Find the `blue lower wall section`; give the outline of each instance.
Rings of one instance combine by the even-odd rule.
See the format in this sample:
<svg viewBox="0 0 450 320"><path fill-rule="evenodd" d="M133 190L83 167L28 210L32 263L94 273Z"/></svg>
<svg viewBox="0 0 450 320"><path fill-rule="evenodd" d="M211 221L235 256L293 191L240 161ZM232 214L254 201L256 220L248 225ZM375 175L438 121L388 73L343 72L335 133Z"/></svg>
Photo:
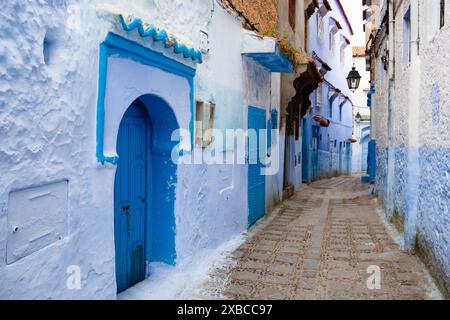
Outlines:
<svg viewBox="0 0 450 320"><path fill-rule="evenodd" d="M408 165L407 148L395 148L395 161L394 189L394 207L396 211L402 220L404 220L407 208L406 206L407 196L406 192L407 188L407 182L408 175L407 173Z"/></svg>
<svg viewBox="0 0 450 320"><path fill-rule="evenodd" d="M319 177L320 179L324 178L328 178L328 177L330 173L330 159L329 161L330 153L327 151L319 150L319 159L318 163L319 167Z"/></svg>
<svg viewBox="0 0 450 320"><path fill-rule="evenodd" d="M342 152L342 173L339 173L339 152L331 152L322 150L318 150L318 178L321 179L335 177L341 174L344 175L348 174L347 169L348 163L352 159L347 159L345 152Z"/></svg>
<svg viewBox="0 0 450 320"><path fill-rule="evenodd" d="M418 173L411 174L408 170L413 170L417 171L417 167L409 168L415 163L408 163L408 154L417 151L409 148L394 148L394 172L392 201L397 211L398 216L405 224L405 236L412 234L416 236L422 250L425 250L425 262L430 265L433 273L437 279L446 279L442 284L447 287L447 292L450 292L450 156L450 149L438 149L423 147L418 150ZM388 148L377 148L377 176L376 189L381 203L387 208L388 196L387 192L388 170ZM407 221L415 221L412 225ZM410 178L419 181L409 181ZM411 184L416 190L411 190ZM412 197L413 192L418 197ZM417 206L412 202L417 201ZM415 228L412 232L409 228Z"/></svg>
<svg viewBox="0 0 450 320"><path fill-rule="evenodd" d="M377 192L378 190L379 199L382 200L383 204L386 204L387 200L387 176L388 156L388 152L387 148L377 148L376 156L377 160L377 167L376 186Z"/></svg>
<svg viewBox="0 0 450 320"><path fill-rule="evenodd" d="M419 185L418 212L418 235L423 243L431 250L441 266L443 266L448 279L450 279L450 149L437 149L421 148L419 152L419 160L421 171L421 177Z"/></svg>

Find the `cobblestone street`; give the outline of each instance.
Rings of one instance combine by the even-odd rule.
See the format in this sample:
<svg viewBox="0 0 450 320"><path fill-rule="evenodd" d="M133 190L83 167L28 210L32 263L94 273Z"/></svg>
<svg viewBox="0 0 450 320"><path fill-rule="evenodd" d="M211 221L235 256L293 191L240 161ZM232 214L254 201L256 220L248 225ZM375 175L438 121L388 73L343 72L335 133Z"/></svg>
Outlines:
<svg viewBox="0 0 450 320"><path fill-rule="evenodd" d="M204 285L200 298L259 299L427 299L439 297L423 266L416 256L409 255L401 250L391 237L377 211L376 200L370 197L367 185L362 185L358 177L343 177L317 182L304 189L257 225L250 231L248 241L233 253L231 266L218 269L210 282ZM367 269L371 266L378 266L381 270L381 290L368 290L367 280L370 276Z"/></svg>

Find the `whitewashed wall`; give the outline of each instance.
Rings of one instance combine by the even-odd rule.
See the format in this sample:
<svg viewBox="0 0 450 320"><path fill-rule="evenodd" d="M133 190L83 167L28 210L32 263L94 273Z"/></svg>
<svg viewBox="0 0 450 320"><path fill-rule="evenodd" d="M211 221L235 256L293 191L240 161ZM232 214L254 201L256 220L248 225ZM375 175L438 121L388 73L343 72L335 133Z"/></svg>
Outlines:
<svg viewBox="0 0 450 320"><path fill-rule="evenodd" d="M200 29L209 32L210 51L202 65L198 66L195 84L196 98L205 101L215 100L216 106L216 128L245 128L244 80L240 41L241 25L213 1L164 1L160 0L106 1L28 2L14 0L0 3L0 9L6 17L0 21L0 140L0 298L79 299L83 298L116 299L114 251L114 219L113 202L115 166L98 164L95 157L95 142L99 45L111 31L194 67L192 63L138 36L136 30L129 33L122 31L117 19L111 12L132 13L183 38L195 47L199 46ZM178 182L175 207L177 264L200 263L192 259L201 255L202 250L214 248L247 228L247 171L245 166L180 166L178 170ZM6 252L8 228L9 199L11 191L68 180L68 207L66 216L67 230L58 241L11 264L6 264ZM69 290L66 285L67 267L73 265L80 266L82 278L81 290ZM184 127L191 116L189 108L174 110ZM46 35L51 44L48 64L44 60L44 41ZM269 81L263 88L269 88L279 80L266 72L262 72ZM278 99L264 93L264 103L268 107ZM137 83L126 88L127 92L138 92ZM126 61L117 61L116 67L120 68ZM247 75L246 81L252 84L252 76ZM275 188L276 178L269 184Z"/></svg>
<svg viewBox="0 0 450 320"><path fill-rule="evenodd" d="M395 58L395 65L389 64L390 71L395 66L395 77L391 83L391 93L386 73L382 72L381 55L376 62L376 94L373 109L373 135L377 140L377 188L380 200L385 205L388 216L404 234L405 246L409 248L416 246L446 295L448 295L450 285L449 254L450 242L448 230L450 224L449 177L450 160L449 153L450 142L449 138L450 118L448 102L449 86L445 79L449 71L445 53L450 48L449 9L445 13L446 24L441 30L436 23L439 19L438 1L411 0L401 2L396 12L394 33L395 45L392 54ZM411 8L411 29L412 51L411 62L404 60L404 26L403 21L406 11ZM417 52L417 46L418 32L420 32L420 48ZM392 107L390 117L388 107L390 99ZM386 42L381 49L386 49ZM388 132L392 132L390 140Z"/></svg>

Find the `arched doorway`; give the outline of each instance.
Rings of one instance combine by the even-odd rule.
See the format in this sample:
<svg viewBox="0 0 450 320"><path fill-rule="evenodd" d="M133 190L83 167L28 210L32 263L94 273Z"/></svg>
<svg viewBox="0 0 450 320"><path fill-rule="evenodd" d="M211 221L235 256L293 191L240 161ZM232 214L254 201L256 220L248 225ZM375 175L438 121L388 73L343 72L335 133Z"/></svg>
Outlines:
<svg viewBox="0 0 450 320"><path fill-rule="evenodd" d="M146 238L149 234L147 219L148 219L147 210L150 203L147 196L149 185L147 181L151 180L151 154L149 146L151 139L151 129L150 119L144 106L137 100L127 110L121 122L117 142L117 151L119 159L115 180L114 200L116 267L117 290L120 292L145 279L146 247Z"/></svg>
<svg viewBox="0 0 450 320"><path fill-rule="evenodd" d="M145 278L148 273L148 264L152 262L160 262L172 265L176 264L175 231L175 197L177 181L177 164L173 162L171 158L173 149L178 145L177 141L171 141L172 133L179 128L178 122L172 109L165 100L155 95L148 94L140 97L134 101L126 111L121 121L118 132L116 148L119 159L117 165L114 190L115 243L116 255L116 269L117 291L122 292Z"/></svg>

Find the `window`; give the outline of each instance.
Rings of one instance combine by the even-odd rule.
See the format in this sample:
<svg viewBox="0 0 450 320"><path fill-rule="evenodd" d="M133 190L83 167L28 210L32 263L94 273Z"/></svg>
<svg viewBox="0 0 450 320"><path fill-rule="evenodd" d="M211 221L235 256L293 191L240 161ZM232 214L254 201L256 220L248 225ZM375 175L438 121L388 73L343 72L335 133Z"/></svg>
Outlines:
<svg viewBox="0 0 450 320"><path fill-rule="evenodd" d="M289 0L289 23L292 29L295 31L296 21L296 0Z"/></svg>
<svg viewBox="0 0 450 320"><path fill-rule="evenodd" d="M344 45L343 44L340 48L340 61L341 65L344 65L345 63L345 50L346 46Z"/></svg>
<svg viewBox="0 0 450 320"><path fill-rule="evenodd" d="M410 64L411 60L411 8L408 8L408 9L405 14L403 20L403 61L404 65Z"/></svg>
<svg viewBox="0 0 450 320"><path fill-rule="evenodd" d="M333 32L330 32L329 35L329 49L331 53L334 53L335 47L335 36Z"/></svg>
<svg viewBox="0 0 450 320"><path fill-rule="evenodd" d="M333 119L333 101L331 98L329 101L329 115L330 119Z"/></svg>
<svg viewBox="0 0 450 320"><path fill-rule="evenodd" d="M319 13L318 15L317 13L317 25L318 39L321 41L323 41L324 27L324 20L323 16Z"/></svg>
<svg viewBox="0 0 450 320"><path fill-rule="evenodd" d="M211 131L214 127L215 109L215 105L210 103L206 103L202 101L196 101L196 112L195 117L196 121L195 126L195 143L196 147L206 148L211 145L212 141L212 133Z"/></svg>
<svg viewBox="0 0 450 320"><path fill-rule="evenodd" d="M432 41L440 30L445 26L445 10L449 8L445 8L446 4L446 0L427 0L424 5L426 10L427 17L427 22L425 28L427 31L427 40Z"/></svg>
<svg viewBox="0 0 450 320"><path fill-rule="evenodd" d="M319 108L322 106L323 87L323 85L324 84L320 83L316 91L316 107Z"/></svg>
<svg viewBox="0 0 450 320"><path fill-rule="evenodd" d="M342 122L343 118L343 104L340 105L339 114L339 121Z"/></svg>

